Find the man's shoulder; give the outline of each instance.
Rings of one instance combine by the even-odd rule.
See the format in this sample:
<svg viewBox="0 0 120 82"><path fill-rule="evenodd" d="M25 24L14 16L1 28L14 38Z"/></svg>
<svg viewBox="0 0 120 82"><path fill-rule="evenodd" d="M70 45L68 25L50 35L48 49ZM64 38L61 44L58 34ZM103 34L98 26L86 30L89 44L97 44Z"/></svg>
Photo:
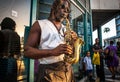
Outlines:
<svg viewBox="0 0 120 82"><path fill-rule="evenodd" d="M14 31L9 29L4 29L6 30L1 30L2 33L7 33L16 34L18 33Z"/></svg>
<svg viewBox="0 0 120 82"><path fill-rule="evenodd" d="M36 21L40 22L48 22L50 20L46 19L43 19L39 20Z"/></svg>
<svg viewBox="0 0 120 82"><path fill-rule="evenodd" d="M97 44L93 44L92 47L95 47L96 45Z"/></svg>
<svg viewBox="0 0 120 82"><path fill-rule="evenodd" d="M0 31L3 33L12 33L13 31L9 29L5 29Z"/></svg>
<svg viewBox="0 0 120 82"><path fill-rule="evenodd" d="M16 37L20 38L20 37L17 32L13 31L14 30L4 29L6 30L2 30L0 31L5 37L8 36Z"/></svg>
<svg viewBox="0 0 120 82"><path fill-rule="evenodd" d="M85 60L89 57L85 56L84 59Z"/></svg>
<svg viewBox="0 0 120 82"><path fill-rule="evenodd" d="M47 19L43 19L41 20L37 20L40 26L43 26L51 24L51 22Z"/></svg>

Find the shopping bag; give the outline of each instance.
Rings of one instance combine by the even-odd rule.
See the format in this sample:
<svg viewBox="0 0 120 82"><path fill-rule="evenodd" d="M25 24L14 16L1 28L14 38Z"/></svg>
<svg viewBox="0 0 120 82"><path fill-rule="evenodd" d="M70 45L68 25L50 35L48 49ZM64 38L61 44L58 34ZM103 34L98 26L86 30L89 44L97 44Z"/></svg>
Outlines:
<svg viewBox="0 0 120 82"><path fill-rule="evenodd" d="M99 52L97 52L93 54L93 56L92 61L94 65L100 65L100 56Z"/></svg>

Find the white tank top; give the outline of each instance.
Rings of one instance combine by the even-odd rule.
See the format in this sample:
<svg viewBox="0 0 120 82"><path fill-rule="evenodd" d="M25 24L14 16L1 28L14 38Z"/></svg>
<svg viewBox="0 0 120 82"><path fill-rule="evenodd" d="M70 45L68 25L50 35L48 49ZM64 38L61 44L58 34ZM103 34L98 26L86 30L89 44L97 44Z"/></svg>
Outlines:
<svg viewBox="0 0 120 82"><path fill-rule="evenodd" d="M56 47L60 44L64 44L65 43L64 40L64 36L63 38L64 34L63 35L65 28L65 27L63 24L61 29L60 30L60 34L52 22L47 19L43 19L45 20L38 20L39 24L41 28L41 37L39 47L39 49L52 49ZM58 56L52 56L44 58L39 59L41 65L42 64L49 64L61 61L63 61L64 54L62 54Z"/></svg>

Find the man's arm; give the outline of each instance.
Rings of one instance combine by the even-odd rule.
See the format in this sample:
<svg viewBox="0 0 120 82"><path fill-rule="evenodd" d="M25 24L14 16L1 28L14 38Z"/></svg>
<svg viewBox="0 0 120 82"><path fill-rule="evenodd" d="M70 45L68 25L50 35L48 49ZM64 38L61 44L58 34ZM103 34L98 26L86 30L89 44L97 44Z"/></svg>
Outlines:
<svg viewBox="0 0 120 82"><path fill-rule="evenodd" d="M49 53L50 56L51 52L50 50L39 50L38 48L39 42L40 44L41 31L40 27L38 23L38 21L36 21L33 25L31 29L26 43L24 49L25 56L35 59L41 58L46 56L47 57Z"/></svg>
<svg viewBox="0 0 120 82"><path fill-rule="evenodd" d="M93 52L98 52L100 51L95 49L95 45L94 44L92 48Z"/></svg>
<svg viewBox="0 0 120 82"><path fill-rule="evenodd" d="M36 21L33 25L31 29L26 43L24 49L25 56L26 56L33 59L37 59L51 56L59 56L57 55L72 53L72 48L66 44L61 44L55 48L53 49L38 49L38 48L40 41L41 33L40 24L39 26L38 21Z"/></svg>

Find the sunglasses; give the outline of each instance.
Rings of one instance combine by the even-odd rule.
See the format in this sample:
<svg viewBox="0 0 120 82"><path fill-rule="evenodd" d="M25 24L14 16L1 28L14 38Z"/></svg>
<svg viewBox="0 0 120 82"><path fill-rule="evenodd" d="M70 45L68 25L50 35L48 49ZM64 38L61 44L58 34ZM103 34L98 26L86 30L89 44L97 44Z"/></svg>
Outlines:
<svg viewBox="0 0 120 82"><path fill-rule="evenodd" d="M66 12L69 13L71 12L70 8L65 6L65 4L63 4L59 7L62 9L66 9Z"/></svg>

